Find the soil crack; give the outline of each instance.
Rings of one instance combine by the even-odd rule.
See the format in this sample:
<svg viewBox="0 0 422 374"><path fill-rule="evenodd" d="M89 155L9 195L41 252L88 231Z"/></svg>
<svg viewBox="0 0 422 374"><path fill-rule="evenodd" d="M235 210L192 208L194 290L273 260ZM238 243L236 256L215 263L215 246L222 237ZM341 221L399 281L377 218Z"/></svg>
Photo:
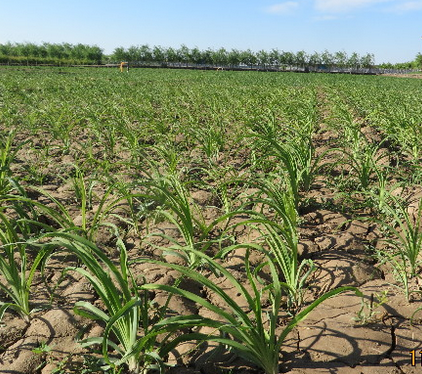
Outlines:
<svg viewBox="0 0 422 374"><path fill-rule="evenodd" d="M395 331L396 327L393 325L390 326L391 330L391 340L392 338L391 346L384 355L384 358L391 358L391 356L392 352L396 349L397 343L397 337L395 333Z"/></svg>

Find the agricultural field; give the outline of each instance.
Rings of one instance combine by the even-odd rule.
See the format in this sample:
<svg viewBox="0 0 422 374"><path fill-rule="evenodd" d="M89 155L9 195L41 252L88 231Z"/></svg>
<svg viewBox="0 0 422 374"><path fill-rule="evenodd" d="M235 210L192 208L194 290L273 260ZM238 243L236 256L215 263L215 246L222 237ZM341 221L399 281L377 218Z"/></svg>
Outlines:
<svg viewBox="0 0 422 374"><path fill-rule="evenodd" d="M148 69L131 69L128 73L104 68L0 67L0 239L0 373L142 373L201 374L415 373L420 371L422 342L422 208L422 88L420 79L374 76Z"/></svg>

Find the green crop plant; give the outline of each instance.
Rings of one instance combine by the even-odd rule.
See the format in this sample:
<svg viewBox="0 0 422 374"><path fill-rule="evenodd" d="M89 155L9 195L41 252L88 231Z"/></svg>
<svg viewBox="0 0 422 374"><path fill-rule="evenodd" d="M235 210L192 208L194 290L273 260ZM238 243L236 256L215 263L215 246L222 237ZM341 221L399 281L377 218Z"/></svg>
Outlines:
<svg viewBox="0 0 422 374"><path fill-rule="evenodd" d="M153 148L159 158L157 163L150 161L152 169L157 169L159 164L158 165L158 161L160 164L164 162L167 167L167 173L171 175L175 175L177 173L180 160L180 156L178 151L176 147L173 143L168 142L155 146Z"/></svg>
<svg viewBox="0 0 422 374"><path fill-rule="evenodd" d="M80 224L75 224L72 217L71 210L63 203L49 192L37 187L29 188L48 199L49 203L46 203L31 199L24 195L4 195L2 201L14 204L19 208L19 204L31 210L32 214L30 218L27 213L24 221L31 225L36 226L46 231L52 231L56 230L67 231L73 231L91 240L95 240L99 229L105 226L110 227L115 233L117 229L114 223L108 222L108 218L112 216L125 223L131 225L136 225L129 220L134 217L133 211L128 211L129 219L123 215L123 213L115 214L114 211L118 209L123 204L129 200L132 201L132 196L123 194L114 195L113 192L117 189L113 183L106 189L103 195L96 200L97 204L94 210L92 204L95 198L92 189L92 184L88 190L83 179L82 173L73 180L75 191L75 201L80 204L79 209L81 220ZM21 215L25 215L25 210L22 209ZM47 224L42 222L47 219ZM125 192L122 188L120 191Z"/></svg>
<svg viewBox="0 0 422 374"><path fill-rule="evenodd" d="M264 217L264 215L253 212L249 212L250 218L238 224L247 225L260 232L263 243L257 243L249 244L248 246L266 255L273 263L277 268L278 273L282 281L280 284L287 297L287 310L291 315L300 309L303 303L303 296L306 289L306 283L315 268L312 259L300 259L298 251L298 239L297 228L286 214L281 225ZM238 246L234 245L225 248L220 251L216 257L220 258L224 257L230 252Z"/></svg>
<svg viewBox="0 0 422 374"><path fill-rule="evenodd" d="M298 243L297 228L287 218L282 227L268 220L256 221L257 223L261 223L265 228L264 236L266 244L268 245L268 257L273 258L280 270L284 281L283 285L286 291L287 297L287 307L289 311L293 311L299 309L303 302L303 296L307 280L315 268L312 260L308 259L300 260L298 253Z"/></svg>
<svg viewBox="0 0 422 374"><path fill-rule="evenodd" d="M28 217L28 223L41 227L46 230L51 231L57 226L63 229L70 230L76 228L73 222L69 212L63 204L61 203L48 192L42 190L37 187L32 187L33 190L48 198L51 202L55 204L55 209L48 205L27 197L26 195L22 196L18 195L7 195L3 196L3 201L16 205L20 204L26 207L30 207L35 213L32 217ZM41 216L48 217L49 223L45 225L40 218ZM34 208L38 208L35 212Z"/></svg>
<svg viewBox="0 0 422 374"><path fill-rule="evenodd" d="M10 194L2 195L0 197L1 210L13 223L22 240L29 240L41 233L51 230L50 226L44 222L39 211L35 207L34 200L28 197L29 191L15 179L11 179L11 190Z"/></svg>
<svg viewBox="0 0 422 374"><path fill-rule="evenodd" d="M0 263L0 273L4 279L0 283L0 288L10 301L0 301L0 322L6 310L10 309L16 312L27 322L29 322L31 313L30 301L31 289L33 278L37 269L41 264L47 252L46 248L41 249L35 256L35 259L30 263L29 258L31 257L28 251L29 245L24 239L19 236L19 227L15 221L11 220L5 215L3 211L0 211L0 246L1 250Z"/></svg>
<svg viewBox="0 0 422 374"><path fill-rule="evenodd" d="M261 231L263 237L268 248L269 256L273 256L275 262L278 266L285 281L286 289L288 296L288 309L293 310L302 304L302 298L306 281L314 269L313 261L309 260L304 260L300 261L298 253L298 237L297 228L299 217L294 205L294 200L291 195L290 191L283 190L281 185L268 179L260 179L254 185L259 189L258 196L249 198L250 202L261 205L259 214L246 221L247 224L257 224L256 229ZM271 212L275 213L275 217L269 220L268 216ZM261 251L265 251L263 247L259 247ZM263 211L266 206L268 212Z"/></svg>
<svg viewBox="0 0 422 374"><path fill-rule="evenodd" d="M418 163L421 157L422 148L421 137L422 133L419 118L410 118L405 120L405 124L401 123L399 127L399 131L397 137L398 142L401 146L403 153L409 155L412 161ZM407 111L403 108L399 108L404 111L401 113L401 118L407 118ZM406 128L404 129L400 127L402 127ZM403 120L400 122L404 122ZM404 131L405 129L408 131Z"/></svg>
<svg viewBox="0 0 422 374"><path fill-rule="evenodd" d="M241 307L225 290L218 280L214 281L198 272L186 267L150 260L144 260L166 266L179 272L184 276L201 284L210 292L214 293L225 305L220 307L211 303L202 297L176 286L153 284L146 284L140 287L145 290L161 290L187 298L216 314L219 318L210 324L220 334L203 334L199 331L188 334L193 340L203 340L214 341L231 349L240 356L259 367L267 374L279 374L280 351L285 339L294 327L308 316L310 312L327 299L345 291L352 290L360 294L355 287L344 287L335 289L326 293L293 317L284 327L281 332L277 329L282 312L283 289L276 266L271 257L267 257L266 261L254 269L250 266L248 249L245 259L245 270L247 278L247 287L233 276L230 271L203 253L194 250L196 255L211 269L229 282L246 301L247 310ZM258 274L267 265L270 270L271 280L264 282ZM265 296L270 302L269 307L263 307L262 301Z"/></svg>
<svg viewBox="0 0 422 374"><path fill-rule="evenodd" d="M377 196L376 201L376 207L378 211L382 211L383 208L387 202L389 196L387 183L388 181L387 177L388 177L387 173L384 172L378 169L375 170L377 178L377 184L375 188L375 195Z"/></svg>
<svg viewBox="0 0 422 374"><path fill-rule="evenodd" d="M15 131L11 130L7 135L0 136L0 195L7 194L10 190L11 186L10 179L12 176L11 165L14 160L17 153L28 141L20 143L18 146L13 147L13 141L16 135Z"/></svg>
<svg viewBox="0 0 422 374"><path fill-rule="evenodd" d="M192 339L190 335L173 336L173 332L196 326L200 326L209 321L198 316L179 316L164 318L165 310L155 316L151 316L152 308L148 293L139 286L129 267L127 250L123 242L118 238L117 245L121 255L118 266L99 248L95 244L84 238L69 233L57 232L44 235L42 247L57 250L61 249L77 256L84 267L67 267L66 272L75 271L86 277L105 306L101 309L91 303L84 301L76 302L74 309L75 313L106 325L102 337L90 337L79 341L85 347L99 344L104 362L103 369L118 369L126 365L129 374L145 374L154 369L163 369L164 360L168 353L180 343ZM159 345L156 336L165 334L165 337Z"/></svg>
<svg viewBox="0 0 422 374"><path fill-rule="evenodd" d="M219 154L223 149L224 145L226 142L226 135L223 126L214 125L209 127L197 127L194 131L193 136L197 141L205 154L207 156L208 160L212 161L218 158Z"/></svg>
<svg viewBox="0 0 422 374"><path fill-rule="evenodd" d="M62 103L58 112L56 109L51 109L51 111L48 120L50 126L49 128L54 139L61 143L61 149L64 154L68 154L70 152L72 140L72 132L77 124L77 118L75 118L75 113L73 113L72 108L68 107L65 108Z"/></svg>
<svg viewBox="0 0 422 374"><path fill-rule="evenodd" d="M135 217L133 210L133 204L128 207L127 212L116 214L115 211L126 203L133 201L132 197L127 188L123 188L122 183L110 183L101 196L94 193L94 186L99 181L92 179L86 182L84 173L78 168L76 168L75 176L71 178L75 201L78 206L81 218L80 224L75 225L68 207L50 193L40 188L33 187L34 190L44 196L54 204L55 208L53 208L49 205L33 201L33 204L44 214L63 230L73 230L90 240L95 241L99 229L106 226L111 228L115 233L117 228L114 224L108 221L108 218L113 217L132 226L136 224L130 220ZM123 213L127 213L128 218Z"/></svg>
<svg viewBox="0 0 422 374"><path fill-rule="evenodd" d="M379 168L377 164L383 156L379 151L382 145L382 142L378 144L373 143L367 140L361 129L361 124L357 122L354 117L352 109L337 97L334 109L334 118L341 123L339 129L342 140L342 145L340 150L345 158L341 157L336 165L347 165L352 171L352 175L357 178L360 188L364 190L369 188L373 174L377 173Z"/></svg>
<svg viewBox="0 0 422 374"><path fill-rule="evenodd" d="M354 90L348 85L352 82L343 82L342 87L336 89L337 95L347 99L348 110L354 112L356 116L366 125L373 126L379 133L384 133L401 152L401 154L410 157L412 162L418 159L420 155L421 146L419 133L420 133L421 106L417 103L420 102L420 88L415 85L413 81L408 81L406 85L393 79L372 84L368 84L368 82L363 80L354 80Z"/></svg>
<svg viewBox="0 0 422 374"><path fill-rule="evenodd" d="M363 296L361 299L361 309L357 312L357 316L352 319L360 325L366 325L370 323L373 323L377 321L377 316L380 312L378 308L385 304L388 300L388 290L383 291L375 295L372 293L368 302Z"/></svg>
<svg viewBox="0 0 422 374"><path fill-rule="evenodd" d="M172 245L165 250L172 253L184 259L189 266L199 265L198 261L201 259L196 256L194 249L204 252L215 243L222 240L222 238L210 239L210 233L218 223L228 219L234 213L230 213L223 215L207 225L201 216L199 209L194 203L190 197L186 188L175 175L169 175L171 176L159 178L145 184L148 193L136 195L148 201L154 201L157 205L156 212L175 226L182 236L183 242L161 233L154 233L149 235L162 237L170 242Z"/></svg>
<svg viewBox="0 0 422 374"><path fill-rule="evenodd" d="M80 169L76 168L75 175L72 179L72 184L75 196L76 203L79 205L81 213L82 219L81 227L83 232L87 232L87 210L92 208L93 199L92 194L93 193L94 181L87 187L84 180L84 176Z"/></svg>
<svg viewBox="0 0 422 374"><path fill-rule="evenodd" d="M124 180L119 180L114 183L112 189L121 199L116 200L115 208L119 207L119 203L123 203L127 204L127 209L125 209L125 213L129 216L127 218L120 215L114 216L116 217L123 222L134 228L135 232L139 235L141 230L142 221L147 218L149 212L149 208L153 208L153 203L151 202L146 204L142 199L137 196L137 193L133 192L134 187L132 183L125 182ZM113 209L109 212L114 215Z"/></svg>
<svg viewBox="0 0 422 374"><path fill-rule="evenodd" d="M364 196L369 197L366 201L366 206L370 206L374 211L374 216L381 216L386 213L385 207L389 204L391 204L391 195L390 191L393 191L404 186L403 182L391 183L390 179L391 179L393 169L388 167L384 167L375 169L375 182L373 186L367 191L362 191Z"/></svg>
<svg viewBox="0 0 422 374"><path fill-rule="evenodd" d="M283 138L275 135L272 127L262 126L249 136L259 140L263 147L267 148L267 154L273 157L280 162L282 170L286 180L286 183L293 198L295 207L299 207L300 197L300 192L309 190L320 167L319 162L323 155L316 157L311 135L305 135L290 133Z"/></svg>
<svg viewBox="0 0 422 374"><path fill-rule="evenodd" d="M216 165L212 167L202 169L206 176L199 182L200 188L206 189L210 189L218 201L217 205L221 206L221 209L224 214L228 214L235 210L234 203L234 196L238 195L245 188L245 180L238 176L237 170L230 167L221 168Z"/></svg>
<svg viewBox="0 0 422 374"><path fill-rule="evenodd" d="M353 142L350 150L343 149L344 154L346 155L346 159L341 161L350 166L354 176L358 179L360 188L364 190L368 189L375 174L379 175L380 171L383 167L377 164L387 155L380 151L383 142L377 144L367 141L365 137L359 133L358 137Z"/></svg>
<svg viewBox="0 0 422 374"><path fill-rule="evenodd" d="M291 194L291 191L286 189L284 185L281 181L277 181L277 178L267 174L266 178L261 178L251 184L259 190L255 197L250 195L248 203L261 204L261 214L265 214L262 208L267 207L272 212L276 213L276 219L279 220L281 226L288 228L297 226L299 218L298 213L294 204L294 198Z"/></svg>
<svg viewBox="0 0 422 374"><path fill-rule="evenodd" d="M390 248L383 251L381 255L384 261L388 261L394 268L400 280L403 284L406 297L409 301L411 293L409 286L409 279L419 276L420 265L421 265L420 255L422 248L422 198L418 201L416 214L409 211L409 205L399 198L389 193L381 207L382 214L380 218L372 218L389 234L383 241L389 244Z"/></svg>
<svg viewBox="0 0 422 374"><path fill-rule="evenodd" d="M119 129L122 139L126 142L126 146L131 154L131 163L140 163L142 159L142 149L143 149L140 145L141 136L138 130L134 124L129 125L128 123L124 122Z"/></svg>
<svg viewBox="0 0 422 374"><path fill-rule="evenodd" d="M86 184L84 173L76 166L75 176L71 178L72 185L75 196L75 201L78 205L81 215L81 221L80 228L84 236L91 240L95 240L98 229L102 226L111 226L115 232L116 228L106 220L111 214L122 221L128 221L123 217L112 213L123 202L127 200L128 194L114 196L113 192L124 192L123 188L117 189L114 183L108 183L109 185L102 196L97 196L94 192L94 188L98 180L90 179ZM64 206L55 199L56 204L60 204L60 211L67 210ZM94 202L98 203L94 210Z"/></svg>
<svg viewBox="0 0 422 374"><path fill-rule="evenodd" d="M110 235L102 235L105 230L128 229L120 234L137 243L161 232L170 237L153 238L147 243L180 255L197 271L208 272L210 265L196 251L215 257L234 249L228 245L246 240L247 230L256 238L249 248L271 259L281 284L283 316L287 310L292 316L307 306L307 283L315 273L308 277L313 265L297 253L298 232L310 235L328 232L332 216L326 210L354 220L376 216L378 221L368 238L379 235L378 243L386 238L397 243L386 243L378 258L388 261L409 295L414 296L413 288L421 269L418 256L412 278L412 255L417 228L406 223L405 217L387 192L397 190L395 183L400 183L405 193L419 189L421 145L421 89L419 80L326 74L264 74L253 72L221 72L172 69L132 69L129 74L121 74L115 69L84 69L2 66L0 88L0 171L1 209L22 242L52 231L77 234L106 248L110 247ZM257 288L261 287L260 270L251 269ZM341 159L330 167L323 163L339 154L343 150ZM29 251L28 272L36 254L30 244ZM318 157L326 149L333 150L332 157ZM75 159L81 169L78 173L70 164ZM3 302L15 302L1 291ZM27 146L20 147L21 139L31 139ZM398 160L387 160L392 153ZM18 246L14 255L19 261ZM278 331L284 329L279 320ZM241 259L236 266L242 269Z"/></svg>

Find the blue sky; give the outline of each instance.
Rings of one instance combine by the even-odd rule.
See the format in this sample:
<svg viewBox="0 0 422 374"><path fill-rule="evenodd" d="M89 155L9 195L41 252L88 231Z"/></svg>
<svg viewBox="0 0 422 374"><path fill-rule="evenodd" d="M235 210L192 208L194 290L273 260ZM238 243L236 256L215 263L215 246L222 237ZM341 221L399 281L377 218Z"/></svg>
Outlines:
<svg viewBox="0 0 422 374"><path fill-rule="evenodd" d="M93 0L89 1L17 0L2 2L0 14L0 42L71 43L95 44L104 49L105 53L111 53L115 47L147 44L178 48L181 44L202 49L219 47L258 50L275 48L286 51L320 52L326 49L331 52L342 50L348 53L357 52L361 54L374 53L376 62L403 62L413 60L418 52L422 52L422 0L214 0L210 1L196 0L129 0L125 1Z"/></svg>

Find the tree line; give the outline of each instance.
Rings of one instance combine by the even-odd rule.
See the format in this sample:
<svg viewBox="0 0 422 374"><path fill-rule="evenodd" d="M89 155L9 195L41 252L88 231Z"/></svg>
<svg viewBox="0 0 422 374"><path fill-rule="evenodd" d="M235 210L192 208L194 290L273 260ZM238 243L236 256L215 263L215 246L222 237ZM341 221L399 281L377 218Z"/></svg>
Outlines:
<svg viewBox="0 0 422 374"><path fill-rule="evenodd" d="M77 64L101 64L105 57L102 49L95 45L78 44L74 45L69 43L44 43L40 45L33 43L8 43L4 44L0 44L0 63L42 64L74 65Z"/></svg>
<svg viewBox="0 0 422 374"><path fill-rule="evenodd" d="M407 62L393 64L389 63L384 63L379 65L379 67L386 69L401 69L405 70L410 69L422 69L422 54L419 52L416 56L415 60Z"/></svg>
<svg viewBox="0 0 422 374"><path fill-rule="evenodd" d="M95 45L60 43L44 43L40 44L30 43L11 43L0 44L0 63L39 64L72 65L118 63L125 61L135 64L187 64L221 66L259 66L263 67L294 66L304 67L309 66L345 67L356 68L369 68L374 66L374 55L370 53L360 55L355 52L348 54L344 51L340 51L332 53L328 51L308 53L304 51L293 52L274 49L255 52L249 49L245 50L220 48L216 49L209 48L204 50L197 48L189 48L183 44L179 48L145 45L115 48L111 55L105 55L102 49ZM401 69L414 69L422 67L422 56L419 52L414 61L397 64L382 64L378 67Z"/></svg>
<svg viewBox="0 0 422 374"><path fill-rule="evenodd" d="M136 63L159 63L163 62L187 64L214 65L213 66L264 66L262 67L287 65L294 66L313 66L320 65L357 68L362 67L372 67L374 64L374 55L369 53L362 56L355 52L349 55L343 51L331 53L326 50L322 52L316 52L309 54L304 51L295 52L283 51L276 49L269 51L261 50L257 52L249 50L244 50L234 49L228 50L224 48L200 50L196 47L191 49L184 45L179 48L166 48L159 46L140 45L127 48L120 47L116 48L111 56L111 60L116 61L126 61Z"/></svg>

